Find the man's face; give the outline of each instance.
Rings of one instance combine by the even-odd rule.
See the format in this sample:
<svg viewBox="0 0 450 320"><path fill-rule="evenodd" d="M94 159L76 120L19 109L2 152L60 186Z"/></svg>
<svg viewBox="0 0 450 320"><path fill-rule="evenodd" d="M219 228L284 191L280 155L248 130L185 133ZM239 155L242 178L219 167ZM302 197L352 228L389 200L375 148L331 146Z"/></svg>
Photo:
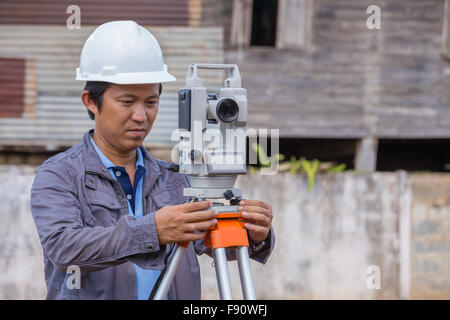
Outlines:
<svg viewBox="0 0 450 320"><path fill-rule="evenodd" d="M113 84L103 93L103 100L100 113L95 113L95 124L96 130L111 147L123 152L130 152L141 146L145 138L150 131L158 113L159 101L159 93L160 83L155 84L139 84L125 85Z"/></svg>

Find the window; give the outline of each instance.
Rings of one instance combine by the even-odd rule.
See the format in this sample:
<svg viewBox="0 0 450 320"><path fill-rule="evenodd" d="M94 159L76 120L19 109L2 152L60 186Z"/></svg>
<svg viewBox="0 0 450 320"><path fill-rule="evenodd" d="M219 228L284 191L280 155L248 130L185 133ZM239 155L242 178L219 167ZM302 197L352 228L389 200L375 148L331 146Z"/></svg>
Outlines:
<svg viewBox="0 0 450 320"><path fill-rule="evenodd" d="M251 45L270 46L275 46L276 42L275 41L277 25L277 10L278 0L261 0L259 1L254 1L253 4L252 27L251 38Z"/></svg>
<svg viewBox="0 0 450 320"><path fill-rule="evenodd" d="M236 46L241 49L252 46L270 46L280 49L304 49L308 47L310 42L313 11L313 0L233 0L231 32L230 42L232 46Z"/></svg>
<svg viewBox="0 0 450 320"><path fill-rule="evenodd" d="M378 144L377 165L377 171L392 171L401 169L409 171L421 171L442 172L450 170L450 140L446 139L380 139Z"/></svg>

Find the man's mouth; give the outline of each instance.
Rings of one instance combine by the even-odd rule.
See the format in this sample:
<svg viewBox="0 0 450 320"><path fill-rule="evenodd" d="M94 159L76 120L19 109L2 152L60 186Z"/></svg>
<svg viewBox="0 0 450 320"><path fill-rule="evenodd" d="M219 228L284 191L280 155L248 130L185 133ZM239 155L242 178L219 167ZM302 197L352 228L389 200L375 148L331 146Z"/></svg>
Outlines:
<svg viewBox="0 0 450 320"><path fill-rule="evenodd" d="M128 130L129 131L141 131L145 132L147 130L144 128L133 128Z"/></svg>
<svg viewBox="0 0 450 320"><path fill-rule="evenodd" d="M146 129L142 128L133 128L126 131L130 132L132 135L136 136L140 136L145 135L146 131Z"/></svg>

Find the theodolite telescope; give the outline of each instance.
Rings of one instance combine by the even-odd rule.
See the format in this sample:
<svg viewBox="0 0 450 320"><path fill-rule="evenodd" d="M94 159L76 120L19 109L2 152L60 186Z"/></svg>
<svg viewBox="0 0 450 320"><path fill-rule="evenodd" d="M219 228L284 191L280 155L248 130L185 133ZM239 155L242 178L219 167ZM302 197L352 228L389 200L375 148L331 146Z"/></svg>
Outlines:
<svg viewBox="0 0 450 320"><path fill-rule="evenodd" d="M184 196L189 197L194 201L211 200L213 204L210 209L218 212L217 225L209 229L205 239L205 245L212 248L219 292L221 299L232 299L231 284L227 264L227 250L234 250L238 264L244 299L255 299L248 249L249 245L247 232L243 225L245 221L238 210L238 204L242 197L242 190L234 186L238 175L246 173L246 129L248 113L246 91L241 85L241 78L237 65L229 64L192 64L188 69L185 88L179 90L179 102L178 109L179 117L180 141L178 145L178 158L179 172L188 175L191 186L183 190ZM164 299L166 296L188 243L179 243L153 296L154 299ZM224 80L224 87L209 93L198 73L198 69L229 70L230 76Z"/></svg>

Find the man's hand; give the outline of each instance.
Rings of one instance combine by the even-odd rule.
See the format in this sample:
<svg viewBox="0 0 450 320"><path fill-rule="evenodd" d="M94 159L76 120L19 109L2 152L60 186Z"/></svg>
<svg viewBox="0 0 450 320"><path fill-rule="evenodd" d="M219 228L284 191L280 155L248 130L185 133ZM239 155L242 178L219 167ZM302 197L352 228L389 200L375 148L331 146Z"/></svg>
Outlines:
<svg viewBox="0 0 450 320"><path fill-rule="evenodd" d="M218 222L215 218L218 214L213 210L207 210L211 205L211 201L203 201L199 202L192 202L184 204L172 206L166 206L155 212L155 220L159 243L161 244L165 244L177 242L194 241L204 239L208 228L213 226Z"/></svg>
<svg viewBox="0 0 450 320"><path fill-rule="evenodd" d="M242 200L239 204L239 211L242 211L242 215L247 221L245 227L248 231L249 237L253 242L258 243L262 242L267 236L270 230L273 216L271 206L262 201L256 200Z"/></svg>

